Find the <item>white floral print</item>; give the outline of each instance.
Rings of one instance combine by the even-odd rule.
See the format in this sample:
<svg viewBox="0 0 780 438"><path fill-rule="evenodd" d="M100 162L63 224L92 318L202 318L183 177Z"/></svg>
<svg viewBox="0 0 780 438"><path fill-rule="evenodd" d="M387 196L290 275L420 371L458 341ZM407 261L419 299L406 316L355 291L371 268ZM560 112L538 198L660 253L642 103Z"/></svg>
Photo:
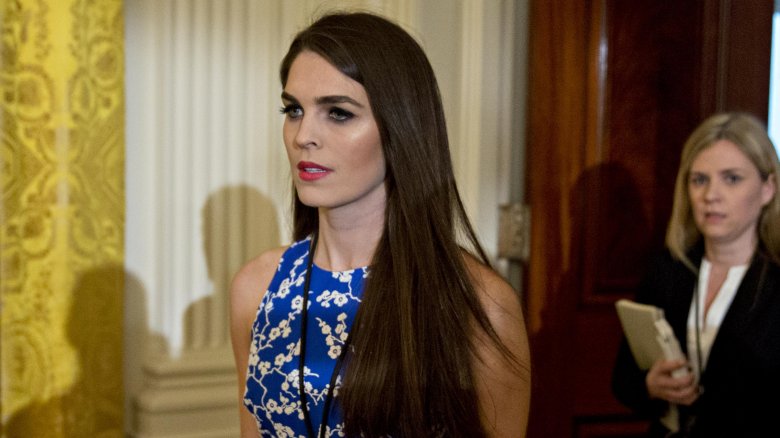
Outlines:
<svg viewBox="0 0 780 438"><path fill-rule="evenodd" d="M262 437L305 437L307 433L303 418L299 388L299 368L303 291L309 254L310 238L292 244L280 260L276 274L268 288L258 309L252 332L252 340L244 399L244 404L255 417ZM364 280L368 274L367 268L337 272L324 271L314 266L312 270L309 295L306 363L304 367L304 384L308 409L315 429L320 425L335 365L347 341L351 325L360 302ZM325 429L327 437L344 437L343 424L337 402L341 377L336 375L331 411Z"/></svg>

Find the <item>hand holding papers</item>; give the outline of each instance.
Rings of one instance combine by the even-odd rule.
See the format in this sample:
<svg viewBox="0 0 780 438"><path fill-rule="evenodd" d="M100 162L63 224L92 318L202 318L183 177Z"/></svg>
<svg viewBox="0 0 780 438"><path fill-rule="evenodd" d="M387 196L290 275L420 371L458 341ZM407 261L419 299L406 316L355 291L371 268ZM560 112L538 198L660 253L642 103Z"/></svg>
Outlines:
<svg viewBox="0 0 780 438"><path fill-rule="evenodd" d="M660 358L667 360L686 359L680 347L679 343L670 326L664 317L663 310L655 306L638 303L623 299L616 302L616 309L628 343L636 362L641 369L648 369ZM671 373L675 377L680 377L685 375L689 372L687 367L682 367Z"/></svg>

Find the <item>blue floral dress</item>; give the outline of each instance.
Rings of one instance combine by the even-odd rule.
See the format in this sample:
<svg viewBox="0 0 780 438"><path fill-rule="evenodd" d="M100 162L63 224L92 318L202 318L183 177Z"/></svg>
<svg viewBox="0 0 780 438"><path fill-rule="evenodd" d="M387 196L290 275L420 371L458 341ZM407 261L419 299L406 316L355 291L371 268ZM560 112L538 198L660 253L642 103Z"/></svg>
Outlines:
<svg viewBox="0 0 780 438"><path fill-rule="evenodd" d="M299 390L299 367L303 295L311 238L307 238L290 246L282 256L276 272L260 305L252 329L252 339L244 400L244 404L255 417L262 437L307 437ZM304 385L313 429L316 434L323 421L324 407L330 388L331 378L346 341L361 299L364 281L368 274L367 268L338 272L330 272L312 265L308 303L306 354L304 368ZM340 376L336 376L325 432L326 437L344 436L344 427L337 396L341 381Z"/></svg>

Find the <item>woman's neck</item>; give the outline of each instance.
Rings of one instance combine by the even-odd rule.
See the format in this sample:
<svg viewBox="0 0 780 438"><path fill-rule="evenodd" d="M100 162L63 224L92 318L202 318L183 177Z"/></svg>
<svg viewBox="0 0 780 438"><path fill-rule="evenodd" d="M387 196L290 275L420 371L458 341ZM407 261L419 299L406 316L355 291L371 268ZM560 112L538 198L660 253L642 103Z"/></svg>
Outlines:
<svg viewBox="0 0 780 438"><path fill-rule="evenodd" d="M728 267L748 264L752 258L758 243L757 237L747 242L733 242L726 244L721 244L705 242L705 256L710 263L715 266Z"/></svg>
<svg viewBox="0 0 780 438"><path fill-rule="evenodd" d="M318 241L314 261L321 268L333 271L342 271L366 266L370 264L384 227L384 207L346 214L342 211L320 209L319 218Z"/></svg>

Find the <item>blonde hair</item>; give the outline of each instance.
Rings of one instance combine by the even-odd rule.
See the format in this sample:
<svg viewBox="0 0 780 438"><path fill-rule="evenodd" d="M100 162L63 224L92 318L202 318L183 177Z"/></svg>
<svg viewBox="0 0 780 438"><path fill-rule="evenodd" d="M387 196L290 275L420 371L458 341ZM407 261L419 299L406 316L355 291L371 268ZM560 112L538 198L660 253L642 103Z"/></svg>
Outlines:
<svg viewBox="0 0 780 438"><path fill-rule="evenodd" d="M698 271L686 254L701 240L701 234L694 221L691 204L688 193L688 179L692 163L699 153L719 140L728 140L738 147L743 154L754 164L763 180L774 178L777 185L777 175L780 175L780 163L774 146L768 135L764 125L760 120L750 114L729 112L713 115L700 124L688 138L683 148L675 186L673 209L666 233L666 245L673 256L681 261L694 271ZM760 243L773 260L780 263L780 198L776 194L769 203L763 208L759 218L758 235Z"/></svg>

